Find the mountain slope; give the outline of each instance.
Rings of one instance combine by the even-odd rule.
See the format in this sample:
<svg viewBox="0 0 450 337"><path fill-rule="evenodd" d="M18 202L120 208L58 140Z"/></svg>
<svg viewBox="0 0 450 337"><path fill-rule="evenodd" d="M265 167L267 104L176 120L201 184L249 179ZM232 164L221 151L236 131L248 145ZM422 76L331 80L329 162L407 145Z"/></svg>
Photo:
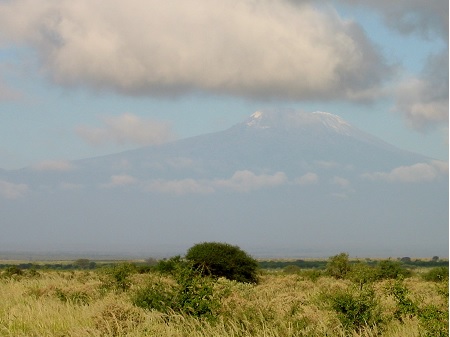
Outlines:
<svg viewBox="0 0 450 337"><path fill-rule="evenodd" d="M245 121L223 131L106 156L75 161L44 170L33 168L0 172L0 211L2 215L0 245L6 249L43 249L141 252L145 254L181 254L193 243L204 241L225 241L242 246L257 255L324 256L343 251L358 255L394 256L399 255L423 256L446 255L448 246L448 164L396 148L352 126L339 117L328 113L272 112L256 112Z"/></svg>
<svg viewBox="0 0 450 337"><path fill-rule="evenodd" d="M160 174L164 177L189 175L210 177L231 174L238 169L248 169L260 171L282 171L297 174L306 169L313 169L317 164L327 162L347 166L351 165L356 171L391 169L401 165L409 165L430 160L430 159L420 155L401 150L355 128L335 115L327 113L292 113L280 116L275 113L256 112L247 120L224 131L185 139L157 146L153 146L109 156L80 161L76 164L90 169L104 165L120 168L120 162L126 162L132 167L144 169L150 174ZM181 172L180 168L185 168L186 172Z"/></svg>

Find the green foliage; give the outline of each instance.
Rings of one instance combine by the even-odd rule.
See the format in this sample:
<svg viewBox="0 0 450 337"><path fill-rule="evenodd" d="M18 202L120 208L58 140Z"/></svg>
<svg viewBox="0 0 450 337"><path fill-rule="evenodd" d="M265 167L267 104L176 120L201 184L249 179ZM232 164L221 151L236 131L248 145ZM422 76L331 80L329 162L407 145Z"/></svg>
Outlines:
<svg viewBox="0 0 450 337"><path fill-rule="evenodd" d="M301 268L295 265L289 265L283 268L283 272L287 274L298 274L301 270Z"/></svg>
<svg viewBox="0 0 450 337"><path fill-rule="evenodd" d="M422 275L423 279L427 281L439 282L448 281L449 277L449 271L448 267L436 267L431 269Z"/></svg>
<svg viewBox="0 0 450 337"><path fill-rule="evenodd" d="M368 283L373 282L377 279L377 275L374 268L366 263L362 262L357 262L359 263L354 264L351 266L351 270L347 273L346 278L350 279L352 281L357 284L359 284L359 285L362 290L363 285Z"/></svg>
<svg viewBox="0 0 450 337"><path fill-rule="evenodd" d="M365 287L362 289L347 289L338 291L328 295L328 299L331 307L337 314L340 321L346 330L360 330L365 326L374 326L379 325L383 322L380 307L378 302L376 299L374 290L370 287Z"/></svg>
<svg viewBox="0 0 450 337"><path fill-rule="evenodd" d="M56 288L55 291L56 297L62 301L63 302L69 302L73 304L84 305L88 305L91 299L89 295L85 292L81 291L65 291L59 288Z"/></svg>
<svg viewBox="0 0 450 337"><path fill-rule="evenodd" d="M447 311L441 310L434 305L428 305L420 310L419 315L420 324L421 336L428 337L449 337L449 313L447 309Z"/></svg>
<svg viewBox="0 0 450 337"><path fill-rule="evenodd" d="M173 284L164 281L150 282L145 286L137 290L132 300L134 305L146 309L151 309L166 313L174 312L203 318L213 319L215 310L219 307L219 301L213 297L214 282L211 278L203 276L195 270L193 266L185 263L180 263L171 271L177 283Z"/></svg>
<svg viewBox="0 0 450 337"><path fill-rule="evenodd" d="M406 317L411 318L416 315L419 319L420 327L420 336L429 337L447 337L449 334L449 319L448 304L442 309L434 304L428 304L424 306L421 306L412 300L409 296L409 291L403 283L401 279L400 279L388 287L388 293L394 297L397 307L394 313L394 317L401 321ZM448 284L443 288L444 292L437 291L448 301Z"/></svg>
<svg viewBox="0 0 450 337"><path fill-rule="evenodd" d="M257 270L258 266L257 261L250 256L238 247L226 243L210 242L204 242L193 246L188 251L186 255L186 259L192 262L194 267L199 270L202 275L217 277L224 277L230 280L235 280L239 282L257 283L258 279L257 274Z"/></svg>
<svg viewBox="0 0 450 337"><path fill-rule="evenodd" d="M282 269L289 266L295 266L302 269L325 269L327 261L323 260L297 260L293 261L258 261L259 268L264 269Z"/></svg>
<svg viewBox="0 0 450 337"><path fill-rule="evenodd" d="M184 264L185 262L181 259L182 258L178 255L166 260L166 259L158 261L158 263L152 269L161 273L173 274L174 273L179 269L180 265Z"/></svg>
<svg viewBox="0 0 450 337"><path fill-rule="evenodd" d="M327 274L338 279L342 279L346 277L349 272L350 272L351 268L349 260L349 256L348 253L340 253L340 254L330 257L327 264L326 269Z"/></svg>
<svg viewBox="0 0 450 337"><path fill-rule="evenodd" d="M74 265L81 269L88 269L90 265L90 261L87 259L77 259L74 263Z"/></svg>
<svg viewBox="0 0 450 337"><path fill-rule="evenodd" d="M402 263L388 259L389 260L383 260L378 262L376 266L376 273L378 279L396 279L400 277L406 277L411 276L411 272L402 266Z"/></svg>
<svg viewBox="0 0 450 337"><path fill-rule="evenodd" d="M11 265L6 268L1 275L2 277L6 278L10 278L19 277L23 275L24 274L22 270L17 266L15 265Z"/></svg>
<svg viewBox="0 0 450 337"><path fill-rule="evenodd" d="M101 271L103 272L102 287L108 289L112 289L121 291L125 291L129 289L131 285L130 276L138 271L135 265L130 263L121 263L110 267L106 267Z"/></svg>
<svg viewBox="0 0 450 337"><path fill-rule="evenodd" d="M402 262L405 266L414 267L447 267L449 266L449 262L448 260L444 260L438 259L440 258L436 256L430 260L418 259L407 261L402 261Z"/></svg>
<svg viewBox="0 0 450 337"><path fill-rule="evenodd" d="M166 313L170 313L170 310L177 311L178 307L176 299L176 287L161 280L159 281L154 281L150 282L145 286L138 289L133 296L132 301L135 306L146 309L151 310L151 309Z"/></svg>
<svg viewBox="0 0 450 337"><path fill-rule="evenodd" d="M400 278L392 284L387 288L389 295L392 295L396 303L396 308L394 313L394 317L399 320L402 321L404 317L412 318L418 312L418 308L417 304L412 301L409 296L409 291Z"/></svg>

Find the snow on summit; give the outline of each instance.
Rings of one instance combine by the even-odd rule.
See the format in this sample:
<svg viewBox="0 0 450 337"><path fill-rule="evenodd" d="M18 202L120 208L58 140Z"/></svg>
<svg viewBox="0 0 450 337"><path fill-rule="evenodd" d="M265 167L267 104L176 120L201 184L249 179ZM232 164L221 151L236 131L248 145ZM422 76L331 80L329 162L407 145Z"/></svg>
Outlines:
<svg viewBox="0 0 450 337"><path fill-rule="evenodd" d="M293 129L308 127L323 126L341 134L350 135L353 128L350 124L340 117L331 113L318 111L314 112L305 112L291 111L287 112L273 111L255 111L245 123L247 126L262 129L272 128Z"/></svg>

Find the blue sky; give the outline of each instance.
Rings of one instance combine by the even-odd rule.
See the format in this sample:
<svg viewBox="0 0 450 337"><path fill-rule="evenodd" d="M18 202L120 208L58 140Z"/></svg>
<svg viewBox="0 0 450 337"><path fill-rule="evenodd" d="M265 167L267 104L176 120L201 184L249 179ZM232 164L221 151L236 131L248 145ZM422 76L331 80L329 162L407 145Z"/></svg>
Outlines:
<svg viewBox="0 0 450 337"><path fill-rule="evenodd" d="M448 0L433 1L401 0L394 2L341 0L316 2L304 0L294 1L193 1L189 3L175 0L162 3L154 1L110 1L106 9L102 0L47 1L16 0L0 2L0 169L15 169L47 161L69 160L90 157L225 129L244 120L256 110L286 108L307 111L325 111L339 115L352 124L399 147L448 161Z"/></svg>

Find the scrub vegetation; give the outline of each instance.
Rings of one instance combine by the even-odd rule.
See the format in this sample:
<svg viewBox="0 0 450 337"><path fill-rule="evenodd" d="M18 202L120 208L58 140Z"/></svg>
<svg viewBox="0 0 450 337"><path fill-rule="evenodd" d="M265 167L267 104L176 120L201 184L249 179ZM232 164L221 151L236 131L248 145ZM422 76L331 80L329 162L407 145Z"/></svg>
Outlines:
<svg viewBox="0 0 450 337"><path fill-rule="evenodd" d="M151 259L145 262L98 263L94 265L88 261L78 261L76 270L63 270L31 268L21 268L17 265L6 266L0 270L0 336L7 336L194 336L306 336L348 336L439 337L448 336L448 267L444 265L412 268L399 260L351 260L346 252L331 257L318 267L300 267L293 260L282 267L257 269L253 259L237 247L224 244L209 243L194 246L186 255L158 261ZM236 256L249 261L245 275L253 275L250 280L237 278L233 268ZM216 258L220 260L220 274L214 273L216 261L199 261L204 249L209 250L212 244L216 249ZM225 274L221 268L226 266L228 257L232 272Z"/></svg>

